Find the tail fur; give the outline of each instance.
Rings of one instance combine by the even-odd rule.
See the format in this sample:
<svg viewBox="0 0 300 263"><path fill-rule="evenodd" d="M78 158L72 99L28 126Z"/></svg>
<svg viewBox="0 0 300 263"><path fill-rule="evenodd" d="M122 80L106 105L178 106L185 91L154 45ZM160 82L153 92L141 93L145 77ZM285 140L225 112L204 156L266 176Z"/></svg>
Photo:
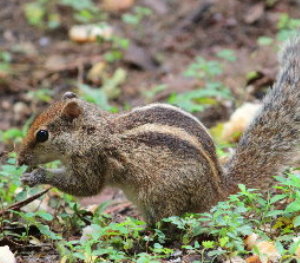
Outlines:
<svg viewBox="0 0 300 263"><path fill-rule="evenodd" d="M238 183L244 184L251 188L258 188L267 189L273 181L273 176L279 174L296 154L298 144L300 140L299 126L300 116L300 36L289 41L282 50L280 58L281 70L273 87L268 93L264 99L263 106L261 110L245 132L238 145L235 154L229 162L225 170L225 182L230 192L234 192Z"/></svg>

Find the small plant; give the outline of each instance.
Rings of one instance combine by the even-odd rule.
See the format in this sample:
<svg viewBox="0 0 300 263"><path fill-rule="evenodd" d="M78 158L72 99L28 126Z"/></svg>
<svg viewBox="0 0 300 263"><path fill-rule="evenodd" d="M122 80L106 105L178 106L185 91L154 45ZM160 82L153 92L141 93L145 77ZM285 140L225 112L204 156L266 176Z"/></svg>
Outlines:
<svg viewBox="0 0 300 263"><path fill-rule="evenodd" d="M280 1L278 0L265 0L265 2L268 7L272 7L273 6L278 2Z"/></svg>
<svg viewBox="0 0 300 263"><path fill-rule="evenodd" d="M52 30L57 28L61 26L62 20L62 15L59 11L59 6L66 6L71 8L74 13L73 14L74 20L81 23L90 23L96 21L104 21L107 17L105 13L101 12L99 8L90 0L56 0L52 1L48 0L35 0L24 5L24 10L25 16L29 24L42 29L48 29Z"/></svg>
<svg viewBox="0 0 300 263"><path fill-rule="evenodd" d="M143 19L148 16L152 15L152 10L148 8L139 6L135 6L132 13L127 13L122 16L122 20L126 23L136 26L140 25Z"/></svg>
<svg viewBox="0 0 300 263"><path fill-rule="evenodd" d="M0 79L2 74L5 75L11 73L11 67L10 62L11 64L12 57L10 53L6 51L2 51L1 53L0 51Z"/></svg>
<svg viewBox="0 0 300 263"><path fill-rule="evenodd" d="M0 131L0 141L4 142L8 142L13 140L20 141L20 140L24 135L25 130L21 130L16 128L12 128L5 131Z"/></svg>
<svg viewBox="0 0 300 263"><path fill-rule="evenodd" d="M184 73L184 76L191 77L198 79L201 79L210 80L215 77L222 74L223 72L222 64L220 62L212 60L210 61L205 59L201 57L197 57L194 63L190 64L187 69Z"/></svg>
<svg viewBox="0 0 300 263"><path fill-rule="evenodd" d="M139 239L143 240L140 232L143 228L144 222L137 220L128 218L128 219L121 223L108 223L107 219L101 215L98 217L94 217L96 223L92 224L89 226L92 230L90 235L84 240L79 241L60 242L59 246L61 252L65 255L72 254L74 258L80 259L86 261L99 259L106 260L119 261L129 259L127 252L133 249L134 243L139 242Z"/></svg>
<svg viewBox="0 0 300 263"><path fill-rule="evenodd" d="M1 177L0 184L0 206L5 206L11 204L16 198L16 200L20 200L25 195L22 193L16 193L21 184L19 179L21 175L25 172L26 168L27 167L16 167L16 163L15 154L10 153L6 164L1 165L0 170L0 179Z"/></svg>
<svg viewBox="0 0 300 263"><path fill-rule="evenodd" d="M180 94L172 94L168 99L168 103L176 105L190 112L202 111L210 105L214 105L218 103L215 98L221 98L230 99L231 97L230 91L220 82L210 82L205 84L204 88L191 91Z"/></svg>
<svg viewBox="0 0 300 263"><path fill-rule="evenodd" d="M300 28L300 19L291 18L287 13L282 13L277 24L277 28L279 31L277 34L277 39L280 41L284 41L288 39L292 36L296 34L298 29Z"/></svg>
<svg viewBox="0 0 300 263"><path fill-rule="evenodd" d="M163 84L159 85L157 85L152 87L148 90L143 92L143 94L148 100L152 100L156 95L166 90L167 88L167 86Z"/></svg>
<svg viewBox="0 0 300 263"><path fill-rule="evenodd" d="M243 185L239 185L240 189L239 193L230 196L228 201L220 202L207 213L198 214L189 214L184 217L171 217L163 220L173 224L179 229L184 230L182 238L183 248L194 251L199 254L204 258L204 251L207 251L206 255L210 257L218 256L229 257L236 255L246 255L251 252L245 249L244 237L253 233L257 233L260 237L273 242L283 259L291 259L295 258L295 252L300 243L298 239L296 238L299 232L300 221L299 217L300 207L300 179L299 175L289 174L289 177L277 177L280 183L276 188L280 190L280 193L269 195L267 199L262 193L254 190L248 189ZM192 241L196 237L204 234L210 236L211 240L203 241L200 244L196 242L191 246ZM285 200L293 200L283 210L276 207ZM255 247L252 252L259 254L260 253Z"/></svg>
<svg viewBox="0 0 300 263"><path fill-rule="evenodd" d="M236 61L237 57L235 55L234 51L230 49L223 49L216 53L216 55L217 57L228 61L231 62L232 62Z"/></svg>
<svg viewBox="0 0 300 263"><path fill-rule="evenodd" d="M41 88L33 91L29 91L27 94L28 97L34 101L38 102L39 101L45 102L49 103L52 99L53 94L53 90L48 89L44 88Z"/></svg>
<svg viewBox="0 0 300 263"><path fill-rule="evenodd" d="M274 41L273 38L271 38L266 36L262 36L257 39L257 44L261 46L267 46L271 45Z"/></svg>
<svg viewBox="0 0 300 263"><path fill-rule="evenodd" d="M81 23L90 23L94 21L103 21L107 19L107 15L103 12L96 6L92 0L58 0L58 4L70 7L73 9L74 13L73 18L77 21Z"/></svg>
<svg viewBox="0 0 300 263"><path fill-rule="evenodd" d="M106 61L111 63L114 62L118 61L123 58L123 50L125 50L127 49L129 45L129 41L128 39L116 36L112 36L108 41L110 41L112 46L111 45L111 50L110 50L104 54L104 58Z"/></svg>
<svg viewBox="0 0 300 263"><path fill-rule="evenodd" d="M180 94L173 94L169 97L168 102L172 104L176 105L190 112L202 111L210 105L213 105L218 103L217 99L220 98L231 99L231 94L229 89L224 85L220 82L215 79L223 73L223 64L218 61L214 60L207 60L201 57L197 57L194 63L190 64L184 73L184 76L194 78L202 82L203 87L199 89L187 92ZM220 58L224 60L233 62L236 58L232 50L222 50L215 55Z"/></svg>
<svg viewBox="0 0 300 263"><path fill-rule="evenodd" d="M61 22L60 17L56 11L54 4L47 0L35 0L35 1L25 4L24 9L25 16L29 24L37 27L42 28L54 29L60 26Z"/></svg>
<svg viewBox="0 0 300 263"><path fill-rule="evenodd" d="M83 98L85 100L89 102L94 103L98 105L104 110L113 112L117 112L119 110L115 107L113 107L109 104L107 95L105 93L102 89L98 89L90 87L89 85L83 84L78 84L79 91L80 91Z"/></svg>

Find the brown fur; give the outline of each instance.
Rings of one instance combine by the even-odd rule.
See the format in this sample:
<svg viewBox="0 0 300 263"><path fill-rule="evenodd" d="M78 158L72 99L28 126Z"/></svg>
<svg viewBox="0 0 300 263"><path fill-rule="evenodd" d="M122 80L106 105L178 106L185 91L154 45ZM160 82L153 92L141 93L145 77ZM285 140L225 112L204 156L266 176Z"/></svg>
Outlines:
<svg viewBox="0 0 300 263"><path fill-rule="evenodd" d="M38 184L50 184L68 193L78 196L90 196L98 193L107 185L121 188L127 196L139 209L147 222L151 224L167 216L180 215L186 212L198 212L205 211L228 195L237 191L237 183L243 183L251 187L268 188L273 176L282 171L288 160L293 154L299 141L299 128L300 92L299 81L300 73L299 60L300 52L299 41L297 40L287 47L282 59L282 70L273 89L265 99L263 108L245 133L237 148L236 153L223 170L217 160L214 144L205 127L193 116L174 107L162 104L156 104L134 109L126 113L112 114L103 111L93 105L79 99L72 93L66 94L61 102L56 103L38 117L31 126L19 155L19 162L32 166L57 159L62 161L64 168L60 170L52 170L38 169L23 176L21 181L32 186ZM36 143L35 134L41 128L49 131L49 139L42 143Z"/></svg>
<svg viewBox="0 0 300 263"><path fill-rule="evenodd" d="M22 146L25 147L32 147L35 143L35 134L38 129L44 125L46 125L50 122L57 117L58 113L62 111L64 104L63 102L57 102L53 104L48 108L48 109L37 116L34 120L29 129L27 133L27 135L23 141Z"/></svg>

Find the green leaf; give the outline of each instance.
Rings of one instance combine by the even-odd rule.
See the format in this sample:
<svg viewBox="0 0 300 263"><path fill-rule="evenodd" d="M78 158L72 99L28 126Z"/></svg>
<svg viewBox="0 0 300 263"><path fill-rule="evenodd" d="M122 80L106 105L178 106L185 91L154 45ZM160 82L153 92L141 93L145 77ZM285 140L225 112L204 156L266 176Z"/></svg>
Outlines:
<svg viewBox="0 0 300 263"><path fill-rule="evenodd" d="M294 216L293 223L295 227L296 227L300 226L300 216L296 216L295 218Z"/></svg>
<svg viewBox="0 0 300 263"><path fill-rule="evenodd" d="M42 22L46 12L45 8L41 3L37 2L30 2L32 3L27 3L24 8L25 16L28 22L32 25L36 26L40 26Z"/></svg>
<svg viewBox="0 0 300 263"><path fill-rule="evenodd" d="M158 94L163 91L166 90L167 86L164 84L159 85L155 86L144 92L143 93L145 96L146 97L150 99L151 99Z"/></svg>
<svg viewBox="0 0 300 263"><path fill-rule="evenodd" d="M206 249L211 249L215 247L215 242L213 241L202 241L202 246Z"/></svg>
<svg viewBox="0 0 300 263"><path fill-rule="evenodd" d="M140 18L135 15L131 14L127 13L129 14L124 14L122 17L123 22L133 25L137 25L140 21Z"/></svg>
<svg viewBox="0 0 300 263"><path fill-rule="evenodd" d="M237 59L233 50L229 49L224 49L220 51L216 54L217 56L218 57L226 60L232 62L236 61L236 59Z"/></svg>
<svg viewBox="0 0 300 263"><path fill-rule="evenodd" d="M97 8L94 3L90 0L59 0L62 5L70 6L71 7L76 10L80 11L84 9L90 10L94 10L97 9Z"/></svg>
<svg viewBox="0 0 300 263"><path fill-rule="evenodd" d="M45 220L49 221L53 220L53 216L49 213L45 211L39 210L41 211L36 212L36 215L44 219Z"/></svg>
<svg viewBox="0 0 300 263"><path fill-rule="evenodd" d="M257 41L258 45L263 46L267 46L272 44L273 42L273 38L268 37L264 36L262 36L258 38Z"/></svg>
<svg viewBox="0 0 300 263"><path fill-rule="evenodd" d="M200 79L206 78L210 79L211 78L219 75L223 73L223 69L221 64L217 61L212 61L214 60L208 61L201 57L197 57L195 62L190 65L184 73L184 76L188 77L192 77Z"/></svg>
<svg viewBox="0 0 300 263"><path fill-rule="evenodd" d="M127 76L127 72L123 69L122 68L118 68L115 72L112 77L105 79L104 78L104 82L102 86L102 90L106 95L108 99L113 99L117 98L120 94L121 93L121 89L118 87L125 81Z"/></svg>
<svg viewBox="0 0 300 263"><path fill-rule="evenodd" d="M265 216L268 217L276 217L276 216L284 214L284 210L270 210L272 211L268 211Z"/></svg>
<svg viewBox="0 0 300 263"><path fill-rule="evenodd" d="M37 226L41 233L47 237L53 240L59 240L63 238L50 230L48 225L40 224L37 225Z"/></svg>
<svg viewBox="0 0 300 263"><path fill-rule="evenodd" d="M279 195L280 194L273 196L270 200L270 204L276 203L278 201L283 199L287 197L286 194L281 194Z"/></svg>
<svg viewBox="0 0 300 263"><path fill-rule="evenodd" d="M24 136L23 131L15 128L12 128L8 130L0 133L0 140L2 141L6 141L13 140L18 138L22 138Z"/></svg>
<svg viewBox="0 0 300 263"><path fill-rule="evenodd" d="M225 250L220 250L222 249L218 250L213 250L208 252L207 255L210 257L222 255L228 252Z"/></svg>
<svg viewBox="0 0 300 263"><path fill-rule="evenodd" d="M242 193L247 192L246 186L243 184L238 184L238 187Z"/></svg>
<svg viewBox="0 0 300 263"><path fill-rule="evenodd" d="M205 99L209 97L215 97L230 98L230 93L228 89L219 82L210 82L206 84L204 88L191 91L180 94L173 94L168 98L168 102L171 104L176 105L182 108L187 111L192 112L204 111L203 110L210 104L205 104L203 99ZM213 102L210 100L206 100L206 103L211 102Z"/></svg>
<svg viewBox="0 0 300 263"><path fill-rule="evenodd" d="M115 111L115 108L109 105L107 96L106 95L103 91L104 90L92 88L89 86L85 84L79 84L78 86L79 88L82 93L83 98L89 102L90 102L94 103L98 105L103 109L109 111Z"/></svg>
<svg viewBox="0 0 300 263"><path fill-rule="evenodd" d="M297 201L297 199L291 203L287 206L285 210L288 212L296 212L300 211L300 200L298 199Z"/></svg>
<svg viewBox="0 0 300 263"><path fill-rule="evenodd" d="M221 237L219 240L220 246L224 247L229 241L229 237Z"/></svg>
<svg viewBox="0 0 300 263"><path fill-rule="evenodd" d="M284 254L284 250L285 250L281 242L279 241L275 241L275 246L278 252L282 255Z"/></svg>

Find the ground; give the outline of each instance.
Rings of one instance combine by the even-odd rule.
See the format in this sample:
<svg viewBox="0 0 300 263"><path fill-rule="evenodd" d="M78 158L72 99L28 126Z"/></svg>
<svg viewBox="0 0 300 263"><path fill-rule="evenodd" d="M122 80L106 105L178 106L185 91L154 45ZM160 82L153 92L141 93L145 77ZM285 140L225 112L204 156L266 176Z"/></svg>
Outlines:
<svg viewBox="0 0 300 263"><path fill-rule="evenodd" d="M93 1L98 11L86 24L104 21L113 28L114 40L78 43L71 41L68 34L71 27L79 23L75 15L81 12L66 1L56 1L0 0L0 129L2 133L0 144L0 157L3 156L2 165L7 161L5 153L12 151L18 146L17 136L12 129L22 129L29 119L53 101L59 99L64 92L70 90L79 92L85 99L102 87L105 91L103 96L94 102L110 110L123 110L153 102L166 102L184 106L194 114L209 128L228 120L234 109L246 101L258 102L274 81L278 68L277 57L278 45L286 32L293 30L299 26L299 21L291 19L300 17L300 10L298 1L258 1L246 0L242 1L228 0L224 1L168 0L140 0L134 1L121 11L106 11L103 1ZM40 246L27 244L25 248L9 239L3 238L0 245L11 245L19 256L19 262L52 262L58 258L56 248L47 242ZM115 222L121 221L125 216L139 217L137 213L118 190L106 189L99 197L81 200L82 206L114 199L117 204L106 208L106 212L113 215ZM221 92L211 100L206 97L192 97L191 101L186 102L186 97L176 96L198 89L215 82L220 83L231 93L228 97ZM206 77L184 74L197 57L205 58L204 65L201 69L207 73ZM26 12L30 3L38 3L40 10L44 11L43 17L34 22L29 20L34 9L30 9L26 17ZM222 64L221 74L210 72L208 61L215 61ZM193 101L197 104L204 101L208 105L203 109L194 108ZM51 14L59 18L56 26L50 26ZM224 50L229 50L227 57L217 56ZM194 256L190 256L185 262L192 262ZM31 260L26 256L26 252L34 256ZM32 226L32 235L39 231ZM131 17L124 18L124 14L130 14ZM108 79L115 79L112 84ZM54 199L58 197L56 192Z"/></svg>

